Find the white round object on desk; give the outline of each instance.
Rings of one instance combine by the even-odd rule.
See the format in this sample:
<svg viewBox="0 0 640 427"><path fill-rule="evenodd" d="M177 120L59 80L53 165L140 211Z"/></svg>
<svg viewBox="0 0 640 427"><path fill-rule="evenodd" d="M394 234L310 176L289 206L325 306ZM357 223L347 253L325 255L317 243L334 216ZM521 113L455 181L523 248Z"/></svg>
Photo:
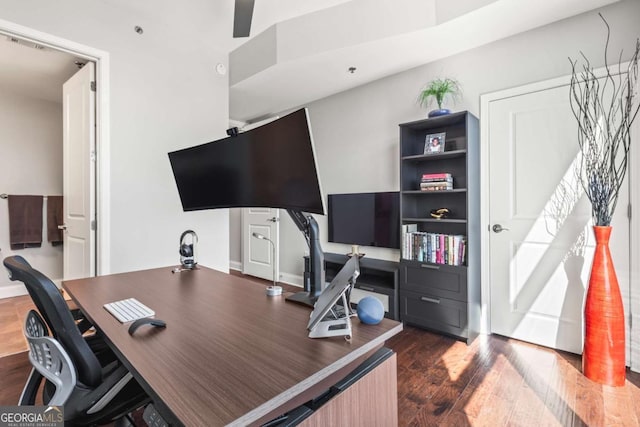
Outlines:
<svg viewBox="0 0 640 427"><path fill-rule="evenodd" d="M268 296L277 296L282 295L283 289L281 286L269 286L266 288L266 292Z"/></svg>

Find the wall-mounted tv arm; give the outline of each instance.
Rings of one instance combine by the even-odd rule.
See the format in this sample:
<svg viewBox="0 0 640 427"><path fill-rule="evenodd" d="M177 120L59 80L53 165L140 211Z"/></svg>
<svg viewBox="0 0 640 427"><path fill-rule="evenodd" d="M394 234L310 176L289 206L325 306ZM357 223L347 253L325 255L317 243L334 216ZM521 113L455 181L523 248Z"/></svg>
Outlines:
<svg viewBox="0 0 640 427"><path fill-rule="evenodd" d="M306 215L302 212L298 210L287 209L287 212L301 232L303 233L309 247L309 275L305 273L304 282L304 291L296 293L286 298L286 300L301 303L313 307L317 299L324 289L325 283L324 254L319 239L319 229L316 220L310 215Z"/></svg>

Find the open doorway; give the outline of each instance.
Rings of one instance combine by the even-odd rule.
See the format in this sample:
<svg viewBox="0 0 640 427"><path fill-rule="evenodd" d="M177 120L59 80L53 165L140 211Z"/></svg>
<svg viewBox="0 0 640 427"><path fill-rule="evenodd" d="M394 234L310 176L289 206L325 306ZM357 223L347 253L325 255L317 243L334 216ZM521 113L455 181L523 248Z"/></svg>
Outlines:
<svg viewBox="0 0 640 427"><path fill-rule="evenodd" d="M12 248L9 239L9 219L6 199L0 200L0 258L15 254L23 256L38 269L58 283L63 279L70 279L66 266L79 264L86 260L69 259L68 244L60 245L59 241L49 242L47 228L56 228L65 224L47 224L47 207L51 205L55 196L62 196L66 191L64 183L69 167L62 159L67 136L76 132L65 132L64 122L68 123L68 109L63 101L63 85L86 64L91 62L87 58L17 34L3 31L0 25L0 129L0 147L3 154L0 160L0 180L3 184L0 194L27 194L43 196L43 221L42 242L41 246L22 249ZM26 293L21 285L16 285L3 277L0 281L0 298L9 297ZM93 219L95 221L95 190L96 174L94 169L82 174L87 186L91 186ZM83 116L84 128L90 128L95 142L95 100L92 117ZM93 266L88 275L95 275L96 251L94 245L89 252ZM77 253L70 256L78 257ZM63 235L66 241L66 231Z"/></svg>

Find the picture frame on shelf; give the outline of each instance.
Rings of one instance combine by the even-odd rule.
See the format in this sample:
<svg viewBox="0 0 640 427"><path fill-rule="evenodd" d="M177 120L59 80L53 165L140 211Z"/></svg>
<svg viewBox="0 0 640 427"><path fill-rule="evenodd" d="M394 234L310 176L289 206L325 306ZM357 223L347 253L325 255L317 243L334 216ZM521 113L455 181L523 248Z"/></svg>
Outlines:
<svg viewBox="0 0 640 427"><path fill-rule="evenodd" d="M446 132L439 132L441 133L430 134L426 135L424 149L424 154L430 154L441 153L445 151L445 142Z"/></svg>

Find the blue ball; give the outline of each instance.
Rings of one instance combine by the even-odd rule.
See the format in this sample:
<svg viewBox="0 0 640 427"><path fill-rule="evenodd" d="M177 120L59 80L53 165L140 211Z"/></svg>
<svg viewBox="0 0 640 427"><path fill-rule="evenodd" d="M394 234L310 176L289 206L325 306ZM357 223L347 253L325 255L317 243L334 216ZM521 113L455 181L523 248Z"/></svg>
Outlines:
<svg viewBox="0 0 640 427"><path fill-rule="evenodd" d="M358 317L362 323L367 324L375 325L381 322L384 316L385 311L382 302L378 299L372 296L368 296L363 298L358 302L357 307L357 313Z"/></svg>

